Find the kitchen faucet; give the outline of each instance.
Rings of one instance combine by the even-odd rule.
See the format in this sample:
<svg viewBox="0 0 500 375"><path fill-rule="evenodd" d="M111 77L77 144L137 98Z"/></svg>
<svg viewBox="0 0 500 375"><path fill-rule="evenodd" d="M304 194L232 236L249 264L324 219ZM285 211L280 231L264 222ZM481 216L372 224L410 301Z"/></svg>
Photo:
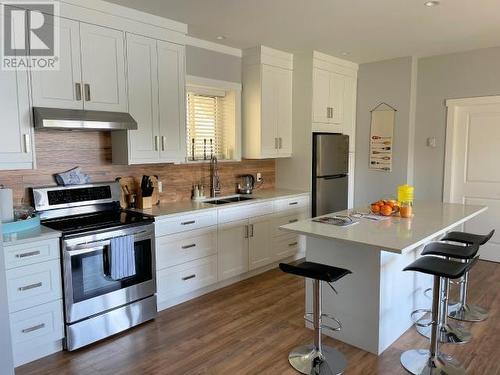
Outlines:
<svg viewBox="0 0 500 375"><path fill-rule="evenodd" d="M220 178L219 179L218 168L218 161L216 156L212 155L210 162L211 181L210 188L210 195L211 197L215 197L221 193Z"/></svg>

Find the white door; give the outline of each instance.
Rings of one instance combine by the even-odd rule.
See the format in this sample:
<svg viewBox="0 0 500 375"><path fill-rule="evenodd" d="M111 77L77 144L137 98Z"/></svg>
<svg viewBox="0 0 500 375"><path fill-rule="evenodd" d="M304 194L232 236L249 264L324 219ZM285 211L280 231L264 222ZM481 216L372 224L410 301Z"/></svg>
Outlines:
<svg viewBox="0 0 500 375"><path fill-rule="evenodd" d="M313 68L313 122L322 123L330 123L330 113L329 109L330 105L330 72L322 69L317 68Z"/></svg>
<svg viewBox="0 0 500 375"><path fill-rule="evenodd" d="M28 75L26 71L6 71L0 68L0 112L2 120L0 127L2 132L0 138L0 169L31 169L33 165L31 122L28 87Z"/></svg>
<svg viewBox="0 0 500 375"><path fill-rule="evenodd" d="M84 97L84 108L88 110L96 110L122 112L127 112L128 108L126 93L125 62L124 45L124 32L99 26L81 23L80 28L82 70L82 74Z"/></svg>
<svg viewBox="0 0 500 375"><path fill-rule="evenodd" d="M82 90L81 64L80 57L80 39L79 22L62 18L60 20L60 45L59 70L51 71L31 71L31 85L33 102L33 106L38 107L49 107L73 109L83 109ZM46 23L53 23L55 17L46 16Z"/></svg>
<svg viewBox="0 0 500 375"><path fill-rule="evenodd" d="M484 213L466 223L463 228L466 232L485 234L495 228L496 234L487 244L481 247L480 254L482 259L500 262L500 167L500 96L491 97L451 100L447 101L448 111L446 154L446 163L444 187L444 201L459 203L483 205L488 206L488 210Z"/></svg>
<svg viewBox="0 0 500 375"><path fill-rule="evenodd" d="M277 89L276 68L266 65L262 65L261 90L261 157L276 157L278 150L277 117Z"/></svg>
<svg viewBox="0 0 500 375"><path fill-rule="evenodd" d="M157 147L159 134L159 112L158 89L157 45L156 40L131 34L127 34L127 60L129 111L131 115L138 123L138 129L129 131L128 134L130 146L130 153L129 157L131 163L144 163L159 162L159 151Z"/></svg>
<svg viewBox="0 0 500 375"><path fill-rule="evenodd" d="M227 279L231 277L239 275L248 271L249 269L249 229L248 220L247 219L219 225L218 230L218 263L219 281Z"/></svg>
<svg viewBox="0 0 500 375"><path fill-rule="evenodd" d="M179 162L185 160L186 154L186 127L185 114L186 116L184 71L185 49L183 46L158 40L158 73L159 95L159 116L160 142L160 158L162 162Z"/></svg>
<svg viewBox="0 0 500 375"><path fill-rule="evenodd" d="M343 121L344 101L345 85L345 78L343 75L336 73L330 73L330 95L329 93L330 101L330 105L329 105L331 109L330 122L336 124L341 124Z"/></svg>
<svg viewBox="0 0 500 375"><path fill-rule="evenodd" d="M279 140L279 148L278 153L280 157L288 157L292 155L292 71L278 68L276 72L277 96L277 133Z"/></svg>
<svg viewBox="0 0 500 375"><path fill-rule="evenodd" d="M259 217L253 218L249 220L249 269L252 270L269 264L273 262L273 257L271 245L272 245L273 223L272 219L274 215L265 215Z"/></svg>

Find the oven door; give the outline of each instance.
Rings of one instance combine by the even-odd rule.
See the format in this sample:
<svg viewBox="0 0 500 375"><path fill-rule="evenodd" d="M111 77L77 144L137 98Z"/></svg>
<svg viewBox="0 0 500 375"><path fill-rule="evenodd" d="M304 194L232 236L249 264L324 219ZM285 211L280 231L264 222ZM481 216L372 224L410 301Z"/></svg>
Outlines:
<svg viewBox="0 0 500 375"><path fill-rule="evenodd" d="M155 267L154 226L151 224L130 228L71 238L63 240L63 263L66 324L69 324L155 294L156 289L155 278ZM113 280L109 275L108 252L111 238L133 234L136 271L135 275L119 280Z"/></svg>

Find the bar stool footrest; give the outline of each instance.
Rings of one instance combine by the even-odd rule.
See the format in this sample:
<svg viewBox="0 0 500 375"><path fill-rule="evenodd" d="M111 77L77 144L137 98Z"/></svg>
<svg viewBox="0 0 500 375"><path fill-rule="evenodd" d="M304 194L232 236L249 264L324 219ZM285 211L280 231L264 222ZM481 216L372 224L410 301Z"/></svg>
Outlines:
<svg viewBox="0 0 500 375"><path fill-rule="evenodd" d="M431 326L433 322L432 319L427 319L429 320L425 323L421 323L421 322L425 315L430 314L431 314L431 310L429 309L415 309L410 315L412 321L415 326L419 327L423 327L423 328ZM421 316L417 318L415 316L418 314L422 314Z"/></svg>
<svg viewBox="0 0 500 375"><path fill-rule="evenodd" d="M323 313L321 316L322 320L324 318L331 320L335 325L336 326L332 326L327 324L321 324L321 329L324 329L329 330L333 332L337 332L342 330L342 325L340 321L334 317L332 315ZM310 324L314 324L313 319L312 321L313 315L313 313L306 313L304 316L304 320Z"/></svg>

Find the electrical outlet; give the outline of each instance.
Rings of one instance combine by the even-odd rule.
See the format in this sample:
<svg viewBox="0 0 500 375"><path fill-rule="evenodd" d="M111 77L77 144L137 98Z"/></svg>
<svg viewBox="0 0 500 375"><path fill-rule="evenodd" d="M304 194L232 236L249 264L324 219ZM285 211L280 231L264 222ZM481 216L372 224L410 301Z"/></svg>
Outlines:
<svg viewBox="0 0 500 375"><path fill-rule="evenodd" d="M163 186L162 181L158 181L158 192L161 193L163 192Z"/></svg>
<svg viewBox="0 0 500 375"><path fill-rule="evenodd" d="M259 171L256 175L256 180L257 182L261 182L262 180L262 175Z"/></svg>

